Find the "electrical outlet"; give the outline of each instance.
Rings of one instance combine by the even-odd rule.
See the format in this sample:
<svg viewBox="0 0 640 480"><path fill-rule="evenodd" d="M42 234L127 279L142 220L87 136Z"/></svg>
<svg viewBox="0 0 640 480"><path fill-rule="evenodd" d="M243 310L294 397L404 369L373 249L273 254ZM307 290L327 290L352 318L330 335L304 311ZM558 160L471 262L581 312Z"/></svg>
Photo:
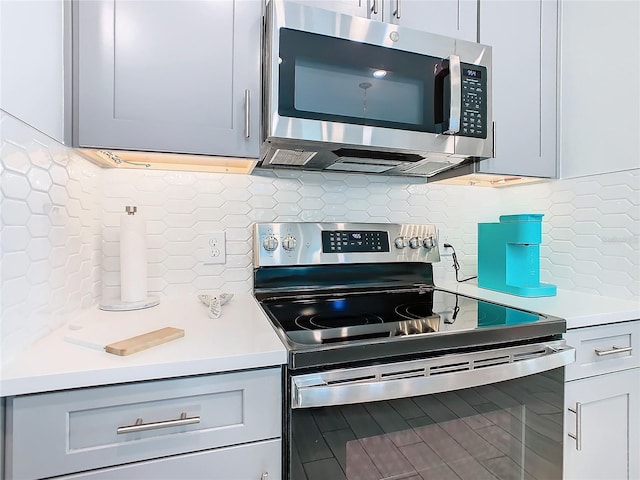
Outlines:
<svg viewBox="0 0 640 480"><path fill-rule="evenodd" d="M452 248L446 247L443 245L451 243L449 241L448 235L441 233L440 234L439 238L440 254L442 256L451 256L453 252Z"/></svg>
<svg viewBox="0 0 640 480"><path fill-rule="evenodd" d="M205 235L206 242L204 264L224 264L226 261L226 236L225 232L215 232Z"/></svg>

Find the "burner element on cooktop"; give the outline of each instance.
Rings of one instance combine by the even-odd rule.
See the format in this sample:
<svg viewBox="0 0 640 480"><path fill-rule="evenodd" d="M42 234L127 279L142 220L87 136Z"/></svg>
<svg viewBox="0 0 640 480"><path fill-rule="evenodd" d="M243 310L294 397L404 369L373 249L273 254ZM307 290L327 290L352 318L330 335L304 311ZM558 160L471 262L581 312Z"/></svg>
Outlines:
<svg viewBox="0 0 640 480"><path fill-rule="evenodd" d="M359 315L333 315L329 316L323 315L300 315L295 319L295 323L299 328L307 330L339 328L367 325L384 323L384 319L378 315L370 314L361 314Z"/></svg>
<svg viewBox="0 0 640 480"><path fill-rule="evenodd" d="M433 312L431 310L431 304L426 302L421 303L401 304L395 307L395 313L403 319L418 319L426 317L433 315Z"/></svg>

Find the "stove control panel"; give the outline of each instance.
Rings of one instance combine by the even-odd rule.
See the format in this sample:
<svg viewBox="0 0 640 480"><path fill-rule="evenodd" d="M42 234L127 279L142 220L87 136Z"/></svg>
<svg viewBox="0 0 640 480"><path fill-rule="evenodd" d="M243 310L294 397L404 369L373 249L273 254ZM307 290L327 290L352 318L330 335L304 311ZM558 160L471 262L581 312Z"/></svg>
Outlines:
<svg viewBox="0 0 640 480"><path fill-rule="evenodd" d="M254 227L254 263L255 267L266 266L307 265L341 263L435 262L440 260L436 228L432 225L403 224L343 223L282 222L284 223L257 223Z"/></svg>
<svg viewBox="0 0 640 480"><path fill-rule="evenodd" d="M322 249L323 253L343 253L366 252L389 252L389 240L388 233L384 231L362 230L340 230L336 231L326 230L321 231L322 239Z"/></svg>

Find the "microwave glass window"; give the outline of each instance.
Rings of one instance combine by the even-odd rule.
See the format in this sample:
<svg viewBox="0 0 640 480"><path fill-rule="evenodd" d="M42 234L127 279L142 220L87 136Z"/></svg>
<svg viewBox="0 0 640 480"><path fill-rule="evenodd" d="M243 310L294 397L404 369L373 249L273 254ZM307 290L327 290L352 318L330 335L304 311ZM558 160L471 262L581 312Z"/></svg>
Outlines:
<svg viewBox="0 0 640 480"><path fill-rule="evenodd" d="M295 59L294 108L298 111L305 111L334 116L360 118L365 124L372 119L379 121L418 125L424 121L424 82L397 73L371 67L352 68L322 63L313 59L301 57Z"/></svg>
<svg viewBox="0 0 640 480"><path fill-rule="evenodd" d="M443 60L435 57L328 36L285 28L281 28L279 35L279 70L278 113L282 116L437 133L436 121L448 120L448 112L441 106L448 100L434 98L438 95L448 96L448 82L443 82L443 88L437 88L436 68Z"/></svg>

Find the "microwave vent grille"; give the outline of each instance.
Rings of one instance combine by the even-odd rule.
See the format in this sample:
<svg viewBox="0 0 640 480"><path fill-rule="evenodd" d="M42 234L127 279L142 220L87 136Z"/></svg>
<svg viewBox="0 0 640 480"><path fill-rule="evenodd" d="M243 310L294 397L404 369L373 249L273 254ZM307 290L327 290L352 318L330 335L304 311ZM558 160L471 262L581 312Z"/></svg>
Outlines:
<svg viewBox="0 0 640 480"><path fill-rule="evenodd" d="M299 166L305 166L318 152L302 151L298 150L276 149L272 156L267 163L270 165Z"/></svg>
<svg viewBox="0 0 640 480"><path fill-rule="evenodd" d="M359 159L349 159L349 161L344 162L340 159L336 162L326 167L326 170L330 170L351 172L374 173L382 173L392 169L396 165L392 164L368 163L364 158L362 162L356 161Z"/></svg>
<svg viewBox="0 0 640 480"><path fill-rule="evenodd" d="M436 173L439 171L450 168L454 164L448 161L429 161L412 167L404 170L405 173L413 175L431 175Z"/></svg>

